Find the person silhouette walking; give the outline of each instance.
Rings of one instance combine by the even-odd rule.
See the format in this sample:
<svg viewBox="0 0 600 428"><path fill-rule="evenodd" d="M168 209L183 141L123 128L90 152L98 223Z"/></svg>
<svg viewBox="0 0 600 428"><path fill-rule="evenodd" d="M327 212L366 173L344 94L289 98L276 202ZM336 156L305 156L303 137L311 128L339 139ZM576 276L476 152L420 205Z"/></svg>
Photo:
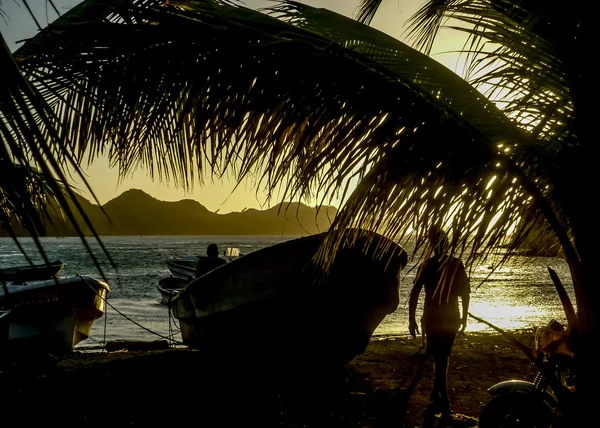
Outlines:
<svg viewBox="0 0 600 428"><path fill-rule="evenodd" d="M451 351L457 334L464 331L466 327L470 297L470 282L461 259L447 255L450 248L448 238L445 232L440 229L434 229L429 235L429 241L433 251L433 256L423 262L416 275L409 299L409 330L414 339L420 331L416 322L416 308L421 290L425 287L425 296L421 324L426 344L426 355L434 358L434 381L430 399L433 412L448 416L453 413L450 404L447 391L447 373ZM462 314L461 316L458 300L460 296L462 303Z"/></svg>

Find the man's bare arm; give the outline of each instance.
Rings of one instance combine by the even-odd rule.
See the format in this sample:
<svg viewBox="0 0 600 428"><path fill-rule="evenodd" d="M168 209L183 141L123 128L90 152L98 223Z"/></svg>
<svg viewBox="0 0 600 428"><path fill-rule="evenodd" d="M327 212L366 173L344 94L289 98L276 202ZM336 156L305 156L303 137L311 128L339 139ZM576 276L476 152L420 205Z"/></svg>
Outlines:
<svg viewBox="0 0 600 428"><path fill-rule="evenodd" d="M462 303L462 312L461 325L459 331L459 332L463 332L466 328L467 324L469 306L470 302L470 296L468 292L467 292L462 295L461 299Z"/></svg>
<svg viewBox="0 0 600 428"><path fill-rule="evenodd" d="M420 293L423 287L423 283L419 281L416 281L412 288L409 300L409 331L413 338L416 338L416 334L419 334L418 324L416 322L416 309Z"/></svg>

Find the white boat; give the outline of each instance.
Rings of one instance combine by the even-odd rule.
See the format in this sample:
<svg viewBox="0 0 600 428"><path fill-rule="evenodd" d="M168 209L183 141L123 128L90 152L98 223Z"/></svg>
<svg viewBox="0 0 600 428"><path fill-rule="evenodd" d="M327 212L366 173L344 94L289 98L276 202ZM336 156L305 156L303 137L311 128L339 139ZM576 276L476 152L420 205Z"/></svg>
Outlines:
<svg viewBox="0 0 600 428"><path fill-rule="evenodd" d="M46 352L54 354L64 354L72 351L75 345L88 338L93 323L104 314L106 297L110 289L107 283L87 276L66 277L18 284L6 283L0 285L0 314L4 313L2 320L5 327L5 336L0 342L5 341L9 352Z"/></svg>

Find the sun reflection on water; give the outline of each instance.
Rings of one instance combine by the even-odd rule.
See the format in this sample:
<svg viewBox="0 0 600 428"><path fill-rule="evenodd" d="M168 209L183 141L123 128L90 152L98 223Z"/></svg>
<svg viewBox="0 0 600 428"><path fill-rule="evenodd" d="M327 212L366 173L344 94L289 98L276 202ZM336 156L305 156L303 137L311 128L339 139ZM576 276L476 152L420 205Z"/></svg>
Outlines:
<svg viewBox="0 0 600 428"><path fill-rule="evenodd" d="M488 264L482 264L473 268L470 274L472 291L469 312L505 330L510 330L535 328L547 324L552 318L566 325L566 320L562 306L555 287L548 272L548 267L554 269L566 288L572 302L575 303L570 274L567 265L563 259L538 257L534 258L516 257L507 264L493 271ZM412 262L405 270L401 280L401 293L400 304L397 310L384 319L375 332L375 336L408 335L408 299L414 278L415 270L410 271L416 262ZM489 326L470 317L466 332L481 332L494 331ZM421 296L417 312L417 318L421 315L423 295Z"/></svg>

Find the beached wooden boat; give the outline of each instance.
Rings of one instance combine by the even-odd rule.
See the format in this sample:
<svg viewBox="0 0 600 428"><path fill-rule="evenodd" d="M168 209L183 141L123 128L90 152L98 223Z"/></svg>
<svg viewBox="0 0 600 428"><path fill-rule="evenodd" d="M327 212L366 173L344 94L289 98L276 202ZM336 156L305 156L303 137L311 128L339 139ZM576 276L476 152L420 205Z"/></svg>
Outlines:
<svg viewBox="0 0 600 428"><path fill-rule="evenodd" d="M34 351L61 354L71 352L75 345L88 337L93 323L104 314L105 300L110 287L105 282L86 276L73 276L21 284L5 284L0 287L0 313L5 313L4 317L6 350L13 352L30 352Z"/></svg>
<svg viewBox="0 0 600 428"><path fill-rule="evenodd" d="M353 244L347 244L338 250L330 272L324 278L312 260L326 235L320 234L288 241L250 253L190 282L183 290L170 300L170 308L179 322L184 345L224 358L233 358L236 364L259 362L270 367L283 367L301 361L304 366L309 362L322 365L344 365L365 349L374 331L385 316L395 311L399 303L399 274L407 262L407 254L400 246L378 234L362 231L363 235Z"/></svg>
<svg viewBox="0 0 600 428"><path fill-rule="evenodd" d="M56 277L64 267L64 262L57 260L46 264L47 263L39 264L27 265L4 268L0 268L0 282L23 282L49 279Z"/></svg>

